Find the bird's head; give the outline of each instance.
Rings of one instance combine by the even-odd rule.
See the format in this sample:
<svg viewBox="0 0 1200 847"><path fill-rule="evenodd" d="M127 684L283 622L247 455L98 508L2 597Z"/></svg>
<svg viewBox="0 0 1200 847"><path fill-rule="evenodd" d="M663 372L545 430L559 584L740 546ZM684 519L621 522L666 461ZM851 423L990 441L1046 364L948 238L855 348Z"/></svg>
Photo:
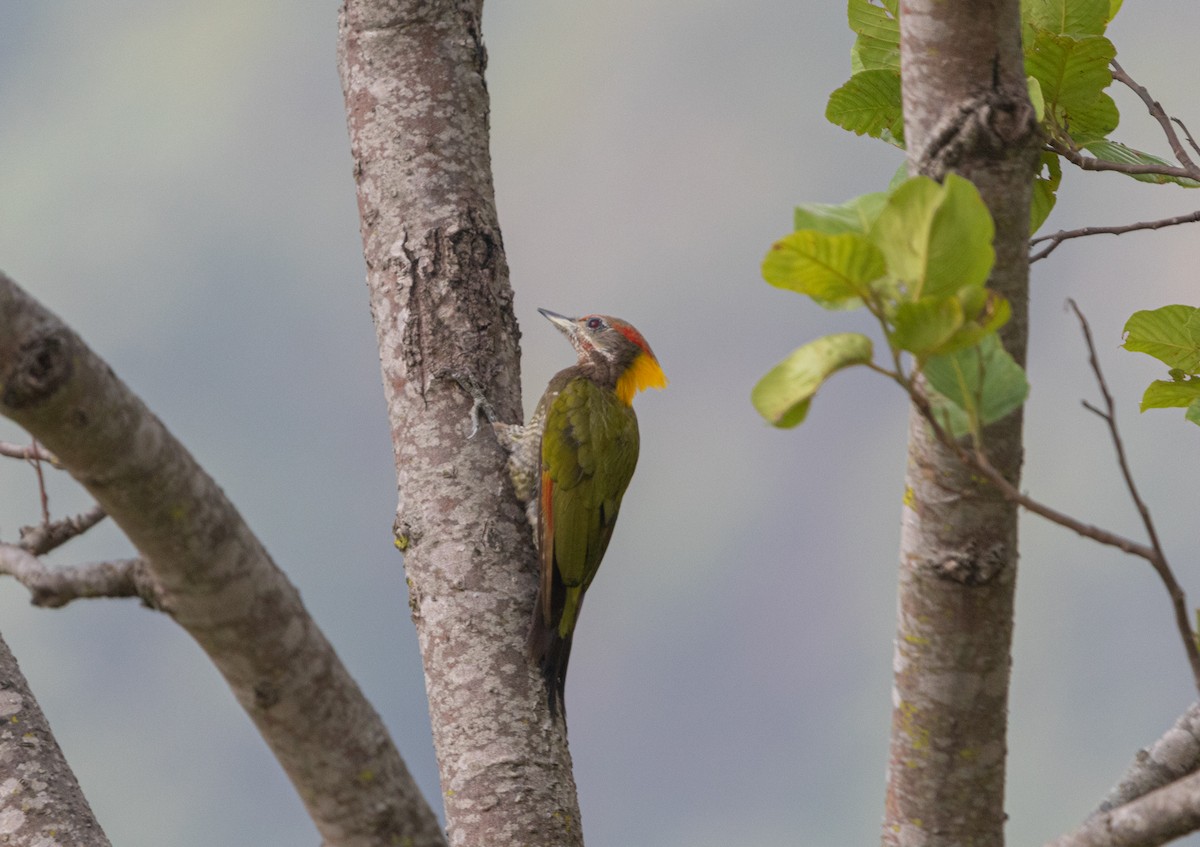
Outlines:
<svg viewBox="0 0 1200 847"><path fill-rule="evenodd" d="M667 380L652 350L639 331L626 321L610 316L594 314L571 318L543 309L537 310L565 334L578 354L579 364L613 375L617 396L627 405L631 405L633 396L639 391L652 387L660 389L666 386Z"/></svg>

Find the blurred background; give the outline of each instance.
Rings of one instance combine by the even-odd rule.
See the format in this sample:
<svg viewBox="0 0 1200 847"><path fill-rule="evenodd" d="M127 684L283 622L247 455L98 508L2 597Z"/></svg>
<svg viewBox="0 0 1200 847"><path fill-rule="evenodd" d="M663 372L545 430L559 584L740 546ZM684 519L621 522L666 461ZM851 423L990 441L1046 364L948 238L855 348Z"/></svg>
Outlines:
<svg viewBox="0 0 1200 847"><path fill-rule="evenodd" d="M901 154L824 122L826 96L850 74L845 5L758 0L617 0L594 4L512 0L485 9L497 196L523 338L526 410L571 352L535 309L609 312L633 321L652 343L672 384L639 397L643 457L576 640L570 684L572 746L588 843L594 847L712 847L729 844L838 846L875 843L882 811L907 403L893 386L867 372L838 374L798 431L771 430L748 404L753 382L794 347L822 333L868 328L862 315L825 312L760 280L758 262L801 201L837 202L886 186ZM436 806L439 790L400 556L392 546L395 485L367 295L335 49L336 3L230 0L0 3L0 267L75 327L193 451L255 527L391 728L407 762ZM0 582L0 622L110 838L125 847L318 843L318 837L275 762L203 654L170 620L127 601L86 601L55 612L30 608L24 588ZM1010 741L1010 843L1039 844L1082 820L1142 745L1158 737L1195 696L1163 590L1147 566L1026 516L1022 536ZM1141 390L1165 368L1118 348L1129 313L1176 302L1196 304L1197 227L1069 243L1034 268L1025 489L1073 515L1141 538L1103 426L1078 403L1098 396L1067 296L1088 314L1119 409L1131 461L1183 584L1199 599L1194 482L1200 462L1200 432L1177 412L1137 413ZM1194 0L1149 0L1128 6L1109 29L1125 68L1172 111L1200 131L1193 60L1200 7ZM1130 222L1193 211L1200 194L1067 169L1060 203L1044 230ZM33 470L12 460L0 465L0 536L9 541L39 514ZM107 524L58 552L63 563L129 554L127 543ZM1117 90L1124 142L1167 153L1139 102ZM58 516L88 505L68 481L53 481L50 504Z"/></svg>

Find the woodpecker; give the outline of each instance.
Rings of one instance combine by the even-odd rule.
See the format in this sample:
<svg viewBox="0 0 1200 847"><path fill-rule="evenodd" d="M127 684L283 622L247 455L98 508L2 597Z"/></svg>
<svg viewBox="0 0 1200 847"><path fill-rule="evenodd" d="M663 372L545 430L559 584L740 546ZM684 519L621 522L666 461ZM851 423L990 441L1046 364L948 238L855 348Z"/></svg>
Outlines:
<svg viewBox="0 0 1200 847"><path fill-rule="evenodd" d="M542 308L538 310L568 338L577 354L578 362L553 376L528 425L492 424L502 445L509 451L508 467L517 496L524 502L539 551L540 579L528 641L529 656L541 669L552 717L564 708L565 677L574 631L586 591L595 576L612 535L622 498L634 471L639 451L638 423L632 405L634 394L649 387L664 388L668 382L650 346L635 328L621 319L595 314L572 319Z"/></svg>

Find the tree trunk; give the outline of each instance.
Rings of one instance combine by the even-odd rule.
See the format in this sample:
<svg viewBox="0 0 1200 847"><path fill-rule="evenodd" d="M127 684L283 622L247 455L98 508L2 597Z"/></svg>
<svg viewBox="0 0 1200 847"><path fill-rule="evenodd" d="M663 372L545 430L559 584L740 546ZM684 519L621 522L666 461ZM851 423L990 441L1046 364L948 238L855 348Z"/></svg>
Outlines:
<svg viewBox="0 0 1200 847"><path fill-rule="evenodd" d="M1002 846L1007 706L1017 555L1017 509L993 488L976 478L933 439L916 410L910 416L909 457L903 515L894 667L893 718L883 845ZM996 221L996 264L988 285L1010 300L1014 317L1001 334L1007 350L1023 364L1027 335L1029 205L1038 134L1026 87L1021 50L1018 0L949 1L907 0L900 20L905 131L910 172L941 178L953 170L976 184ZM984 444L993 464L1016 485L1022 456L1020 412L985 429Z"/></svg>
<svg viewBox="0 0 1200 847"><path fill-rule="evenodd" d="M68 844L72 847L109 847L109 841L97 822L36 701L7 644L0 638L0 840L9 847L38 847L55 844Z"/></svg>
<svg viewBox="0 0 1200 847"><path fill-rule="evenodd" d="M504 421L520 421L519 336L495 209L490 166L484 48L480 30L481 0L344 0L340 20L339 63L347 109L372 312L376 327L400 493L396 525L397 544L404 552L412 612L422 652L450 844L572 847L583 842L564 724L550 721L541 679L527 657L525 645L535 588L535 555L531 532L507 476L504 454L487 428L470 438L472 401L454 379L471 380L483 389Z"/></svg>

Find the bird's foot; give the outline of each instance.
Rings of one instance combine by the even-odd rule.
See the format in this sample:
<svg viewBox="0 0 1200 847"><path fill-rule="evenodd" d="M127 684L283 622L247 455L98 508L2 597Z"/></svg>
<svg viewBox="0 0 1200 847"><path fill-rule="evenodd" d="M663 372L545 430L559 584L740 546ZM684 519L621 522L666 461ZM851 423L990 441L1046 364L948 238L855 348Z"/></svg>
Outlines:
<svg viewBox="0 0 1200 847"><path fill-rule="evenodd" d="M468 372L452 371L444 371L437 374L435 378L442 378L454 381L468 394L473 398L473 403L470 413L472 427L467 439L473 439L480 429L480 419L481 415L487 419L489 423L497 423L497 418L494 407L486 397L482 388L473 375Z"/></svg>

